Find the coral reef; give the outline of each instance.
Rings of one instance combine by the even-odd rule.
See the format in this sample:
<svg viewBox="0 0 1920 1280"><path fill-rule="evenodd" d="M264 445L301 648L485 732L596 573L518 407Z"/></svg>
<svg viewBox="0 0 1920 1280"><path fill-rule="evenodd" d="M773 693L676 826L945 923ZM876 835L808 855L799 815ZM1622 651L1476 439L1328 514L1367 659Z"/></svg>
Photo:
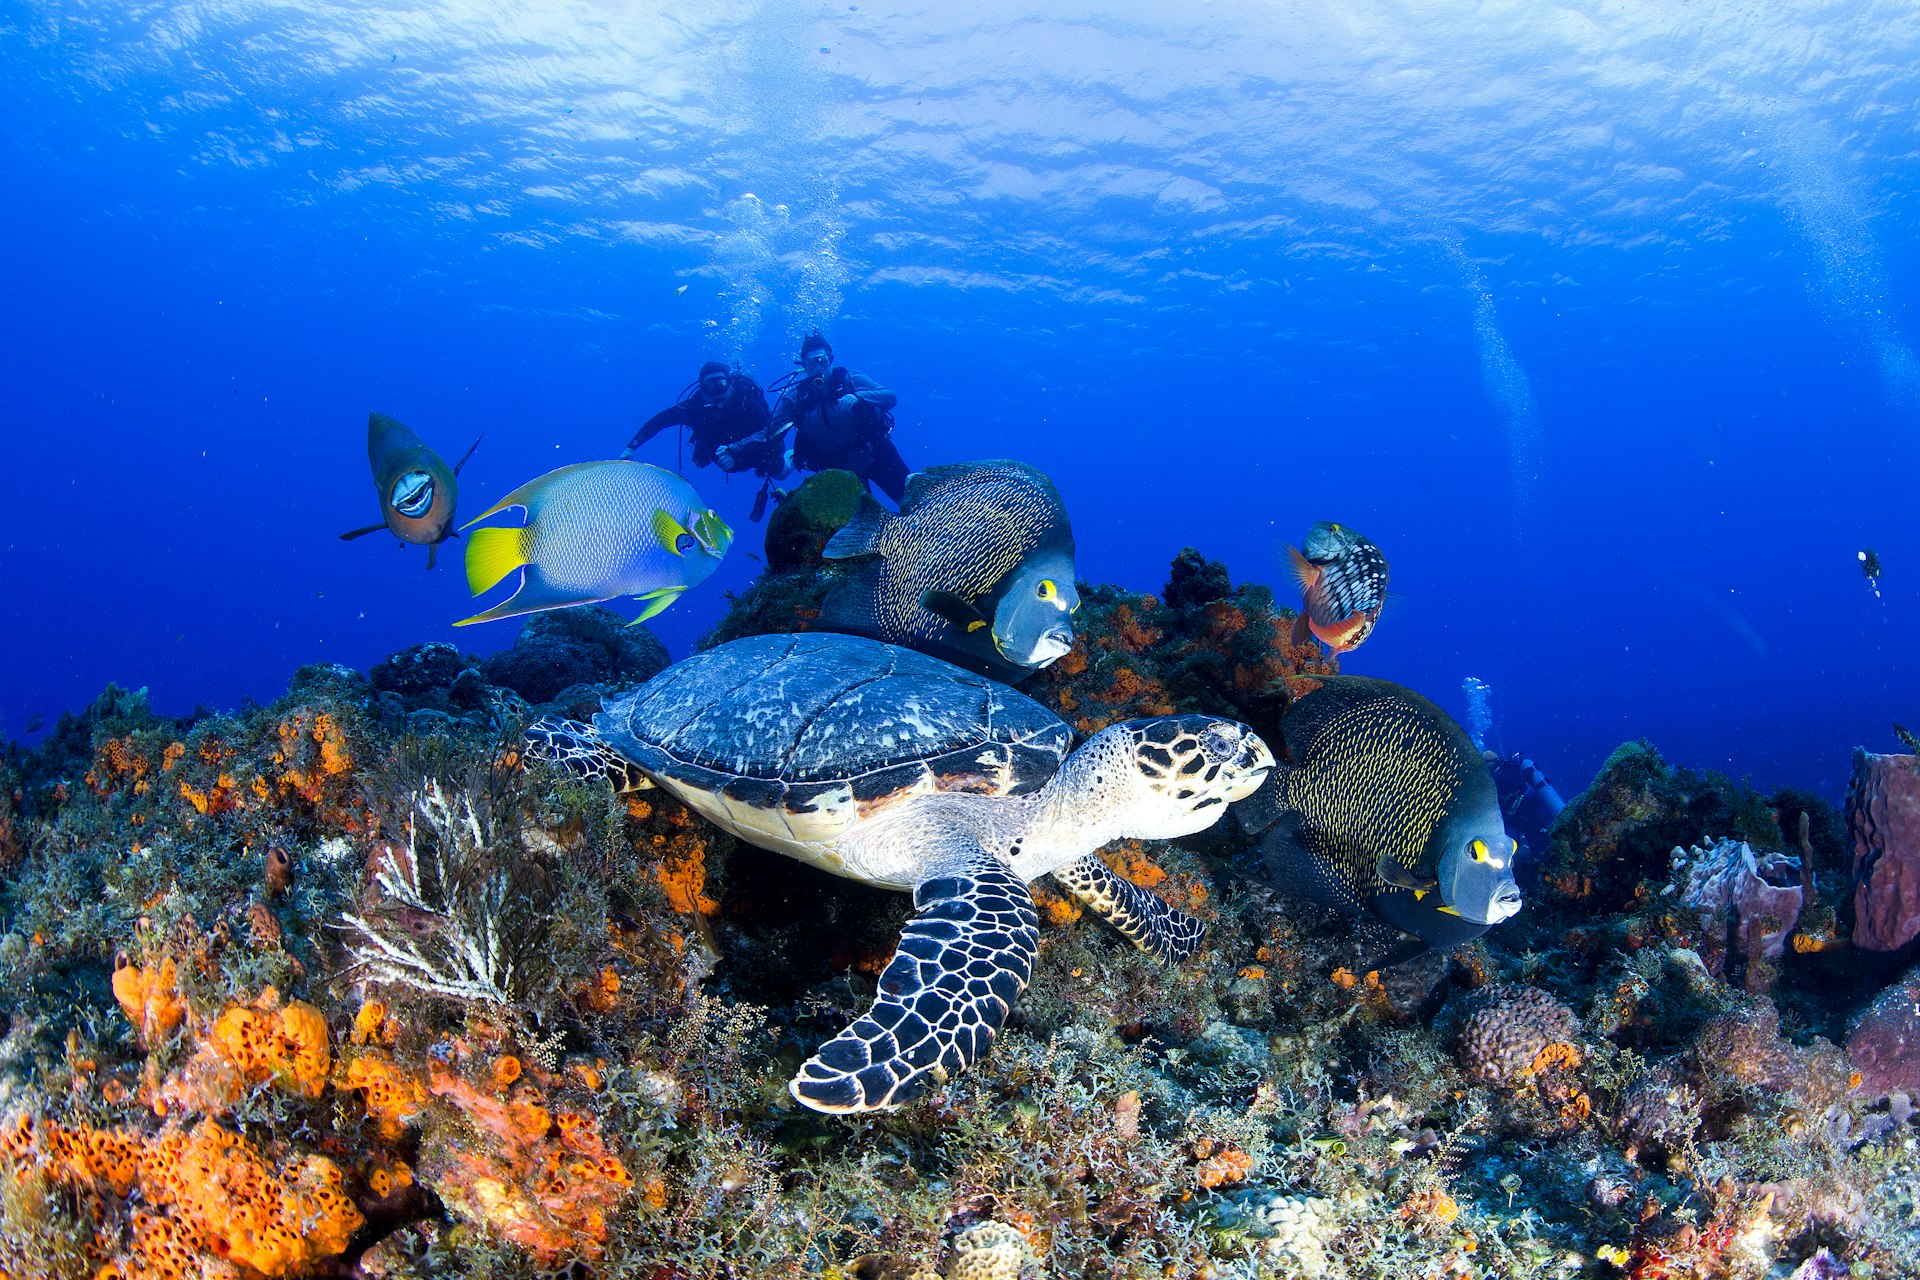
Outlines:
<svg viewBox="0 0 1920 1280"><path fill-rule="evenodd" d="M798 1063L869 1000L909 903L733 841L658 791L617 799L521 760L518 733L534 703L579 714L664 661L650 638L592 610L528 624L513 650L479 661L444 645L415 646L361 673L305 666L274 705L172 720L116 687L0 766L0 987L9 997L0 1048L0 1276L54 1280L306 1276L729 1280L768 1277L1289 1277L1738 1278L1920 1275L1920 1137L1914 1131L1920 982L1910 956L1845 943L1900 920L1887 854L1848 849L1837 813L1818 799L1671 767L1645 744L1624 746L1557 823L1525 913L1465 947L1374 972L1349 920L1273 894L1231 822L1188 842L1123 841L1102 852L1116 872L1208 921L1205 947L1177 969L1160 966L1041 883L1042 937L1031 985L986 1060L903 1111L848 1121L799 1110L783 1087ZM1076 649L1023 685L1081 730L1167 709L1232 714L1270 734L1292 696L1335 668L1313 645L1296 649L1270 593L1188 549L1158 595L1085 585ZM811 626L823 576L818 553L853 497L819 476L773 515L768 568L711 638ZM1885 841L1869 796L1846 834Z"/></svg>
<svg viewBox="0 0 1920 1280"><path fill-rule="evenodd" d="M1895 951L1920 935L1920 757L1909 755L1884 756L1857 751L1846 803L1847 830L1854 883L1854 945L1877 951Z"/></svg>

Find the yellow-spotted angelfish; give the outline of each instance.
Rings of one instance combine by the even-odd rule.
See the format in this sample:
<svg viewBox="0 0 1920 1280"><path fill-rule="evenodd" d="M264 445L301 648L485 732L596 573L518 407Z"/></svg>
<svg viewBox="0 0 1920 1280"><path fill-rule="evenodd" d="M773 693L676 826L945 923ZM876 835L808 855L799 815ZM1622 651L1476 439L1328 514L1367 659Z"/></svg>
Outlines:
<svg viewBox="0 0 1920 1280"><path fill-rule="evenodd" d="M511 506L526 508L526 526L478 528L469 535L465 561L469 585L475 596L487 591L516 569L523 571L519 586L509 599L455 626L634 596L647 603L634 623L653 617L714 572L733 540L733 532L682 478L656 466L626 459L575 464L557 469L514 490L465 529Z"/></svg>
<svg viewBox="0 0 1920 1280"><path fill-rule="evenodd" d="M1303 609L1294 623L1293 644L1306 644L1309 632L1337 654L1357 648L1371 634L1385 602L1388 564L1378 545L1350 528L1323 520L1312 525L1303 550L1288 547L1290 566L1303 591Z"/></svg>
<svg viewBox="0 0 1920 1280"><path fill-rule="evenodd" d="M1518 847L1505 831L1493 776L1465 730L1430 700L1383 679L1316 676L1320 686L1289 705L1279 724L1287 755L1261 790L1235 809L1248 831L1265 833L1261 852L1274 885L1348 912L1371 914L1420 939L1385 962L1391 963L1432 947L1452 947L1518 912L1522 904L1512 862Z"/></svg>
<svg viewBox="0 0 1920 1280"><path fill-rule="evenodd" d="M438 544L451 537L457 497L456 476L479 443L478 439L452 469L408 427L389 416L375 411L369 415L368 444L369 461L384 521L339 535L347 541L387 528L404 542L429 546L427 569L434 566Z"/></svg>
<svg viewBox="0 0 1920 1280"><path fill-rule="evenodd" d="M1074 641L1072 614L1078 607L1072 530L1058 492L1045 475L1019 462L997 460L930 467L910 477L897 517L868 496L856 514L825 546L827 559L849 562L838 570L824 605L821 626L906 646L1003 679L1017 679L1067 654Z"/></svg>

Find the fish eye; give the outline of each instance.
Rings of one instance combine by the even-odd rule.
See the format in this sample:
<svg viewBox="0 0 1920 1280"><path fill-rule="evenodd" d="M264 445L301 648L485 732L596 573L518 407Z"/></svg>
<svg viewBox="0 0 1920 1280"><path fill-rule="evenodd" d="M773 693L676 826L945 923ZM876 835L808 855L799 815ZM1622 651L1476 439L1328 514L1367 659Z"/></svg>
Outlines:
<svg viewBox="0 0 1920 1280"><path fill-rule="evenodd" d="M1042 579L1038 585L1037 592L1039 599L1043 601L1052 601L1057 595L1057 586L1051 579Z"/></svg>
<svg viewBox="0 0 1920 1280"><path fill-rule="evenodd" d="M1489 853L1488 847L1484 841L1477 838L1471 842L1470 850L1474 859L1483 862L1487 860Z"/></svg>

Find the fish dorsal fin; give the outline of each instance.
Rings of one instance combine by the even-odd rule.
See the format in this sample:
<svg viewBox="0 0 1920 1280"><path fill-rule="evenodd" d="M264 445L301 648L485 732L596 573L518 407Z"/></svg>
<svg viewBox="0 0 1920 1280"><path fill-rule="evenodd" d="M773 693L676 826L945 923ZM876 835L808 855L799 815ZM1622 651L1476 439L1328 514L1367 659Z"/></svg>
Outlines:
<svg viewBox="0 0 1920 1280"><path fill-rule="evenodd" d="M664 549L678 557L684 557L680 539L694 540L691 532L664 509L656 508L652 517L651 526L655 538Z"/></svg>
<svg viewBox="0 0 1920 1280"><path fill-rule="evenodd" d="M483 433L473 443L453 468L453 474L457 476L466 463L477 449L479 444L485 438Z"/></svg>
<svg viewBox="0 0 1920 1280"><path fill-rule="evenodd" d="M922 607L969 633L979 630L989 625L990 621L979 609L951 591L936 589L925 592L921 599Z"/></svg>
<svg viewBox="0 0 1920 1280"><path fill-rule="evenodd" d="M829 539L822 554L829 560L843 560L879 554L884 550L883 538L889 527L897 518L869 495L862 494L858 508L852 519Z"/></svg>
<svg viewBox="0 0 1920 1280"><path fill-rule="evenodd" d="M510 507L518 506L526 509L528 525L534 522L547 494L563 481L574 478L585 472L611 466L646 466L650 465L622 460L580 462L559 468L522 485L512 491L487 510L459 527L464 530Z"/></svg>
<svg viewBox="0 0 1920 1280"><path fill-rule="evenodd" d="M1390 855L1383 853L1376 862L1375 873L1381 881L1395 888L1412 891L1418 897L1437 887L1437 880L1419 877Z"/></svg>
<svg viewBox="0 0 1920 1280"><path fill-rule="evenodd" d="M1282 715L1281 730L1293 759L1303 762L1309 758L1313 747L1332 722L1354 708L1377 699L1400 701L1432 716L1445 715L1425 699L1391 682L1368 677L1334 675L1312 677L1320 686L1294 700Z"/></svg>
<svg viewBox="0 0 1920 1280"><path fill-rule="evenodd" d="M926 467L909 476L900 504L902 515L912 511L940 487L955 480L979 474L985 469L1014 465L1000 460L942 464Z"/></svg>
<svg viewBox="0 0 1920 1280"><path fill-rule="evenodd" d="M1297 583L1303 592L1310 590L1320 578L1322 571L1299 548L1289 545L1287 549L1289 567Z"/></svg>

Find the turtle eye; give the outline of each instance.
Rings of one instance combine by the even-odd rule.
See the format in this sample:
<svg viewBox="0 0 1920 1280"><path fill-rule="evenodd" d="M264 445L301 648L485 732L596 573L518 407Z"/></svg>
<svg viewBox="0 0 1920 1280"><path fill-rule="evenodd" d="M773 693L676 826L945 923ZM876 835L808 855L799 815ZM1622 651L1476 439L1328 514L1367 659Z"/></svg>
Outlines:
<svg viewBox="0 0 1920 1280"><path fill-rule="evenodd" d="M1474 839L1469 847L1475 861L1483 862L1487 860L1489 853L1488 847L1483 840Z"/></svg>
<svg viewBox="0 0 1920 1280"><path fill-rule="evenodd" d="M1040 600L1049 602L1055 599L1058 593L1056 584L1051 579L1042 579L1038 585L1037 594Z"/></svg>

